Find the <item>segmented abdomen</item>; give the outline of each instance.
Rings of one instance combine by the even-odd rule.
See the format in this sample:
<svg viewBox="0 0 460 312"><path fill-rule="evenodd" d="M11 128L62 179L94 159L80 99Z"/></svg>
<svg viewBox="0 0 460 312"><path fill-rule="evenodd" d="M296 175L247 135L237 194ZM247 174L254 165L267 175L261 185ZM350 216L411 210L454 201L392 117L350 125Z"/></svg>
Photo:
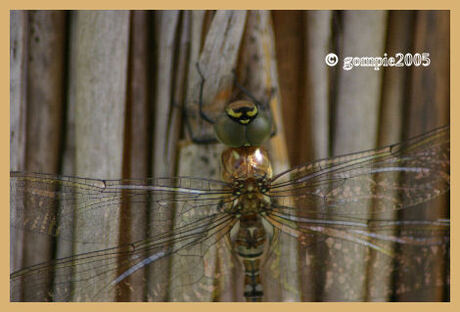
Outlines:
<svg viewBox="0 0 460 312"><path fill-rule="evenodd" d="M257 302L258 301L262 301L263 295L263 290L260 275L260 262L265 250L266 234L264 227L259 216L257 215L251 215L249 216L242 216L240 220L240 225L235 242L235 249L243 264L245 273L244 286L244 295L247 301Z"/></svg>

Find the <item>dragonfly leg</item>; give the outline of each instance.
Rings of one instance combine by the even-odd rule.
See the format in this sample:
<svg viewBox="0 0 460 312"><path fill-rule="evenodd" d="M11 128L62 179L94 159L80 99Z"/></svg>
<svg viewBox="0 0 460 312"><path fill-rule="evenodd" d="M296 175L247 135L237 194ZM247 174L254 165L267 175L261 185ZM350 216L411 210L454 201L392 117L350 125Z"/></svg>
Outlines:
<svg viewBox="0 0 460 312"><path fill-rule="evenodd" d="M272 87L270 91L269 99L268 100L266 106L267 111L271 112L270 105L271 100L274 95L276 92L276 88ZM270 137L274 137L277 133L277 127L276 123L273 119L273 117L271 113L270 112L270 117L272 120L272 130L270 136Z"/></svg>
<svg viewBox="0 0 460 312"><path fill-rule="evenodd" d="M200 136L193 132L193 128L190 122L190 117L184 105L182 112L185 120L185 124L186 130L189 134L191 141L196 144L212 144L219 143L217 139L214 135L210 136ZM197 61L196 66L197 70L201 78L199 96L199 112L200 118L211 124L214 124L214 120L213 120L204 112L203 107L203 91L205 80L204 76L201 71Z"/></svg>
<svg viewBox="0 0 460 312"><path fill-rule="evenodd" d="M202 73L199 66L199 64L197 61L196 66L197 70L201 78L200 88L199 95L199 112L202 119L210 123L210 124L214 124L216 122L206 114L203 110L203 92L205 81L204 75Z"/></svg>
<svg viewBox="0 0 460 312"><path fill-rule="evenodd" d="M219 142L215 136L199 136L195 134L193 130L186 112L184 108L185 126L193 143L198 144L214 144Z"/></svg>

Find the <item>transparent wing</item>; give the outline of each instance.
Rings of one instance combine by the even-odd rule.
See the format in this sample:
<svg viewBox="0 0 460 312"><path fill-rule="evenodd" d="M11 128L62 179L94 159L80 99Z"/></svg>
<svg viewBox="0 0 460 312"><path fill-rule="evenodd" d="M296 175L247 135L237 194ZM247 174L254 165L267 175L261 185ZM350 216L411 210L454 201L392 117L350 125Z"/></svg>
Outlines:
<svg viewBox="0 0 460 312"><path fill-rule="evenodd" d="M11 227L53 237L76 240L69 235L69 229L78 224L80 216L85 216L86 226L92 230L75 239L87 246L103 241L105 236L110 235L100 224L107 223L116 225L123 216L120 211L125 203L147 203L152 211L153 219L148 221L148 227L152 233L145 239L120 246L100 250L94 249L88 252L59 259L25 268L12 268L13 272L10 277L11 287L11 300L15 301L23 298L22 285L26 285L30 289L45 285L50 289L46 299L35 297L33 292L27 294L27 300L34 301L61 298L65 300L98 300L120 283L146 266L168 261L168 256L177 255L187 258L191 262L201 262L193 272L187 272L185 267L177 265L172 272L171 278L178 278L184 274L193 275L189 280L193 281L203 277L204 257L210 247L229 231L234 222L231 217L219 211L220 204L232 198L230 186L222 182L195 178L161 178L150 180L123 180L117 181L85 179L74 177L60 177L51 175L11 172L10 180ZM106 280L106 276L116 276L101 289L95 281ZM159 278L150 288L166 287L167 282ZM172 223L170 215L176 215L177 221ZM74 291L78 288L78 296Z"/></svg>
<svg viewBox="0 0 460 312"><path fill-rule="evenodd" d="M328 220L305 220L301 223L284 220L275 214L266 218L285 238L296 240L299 244L299 267L282 266L283 262L279 261L280 255L272 254L265 267L264 277L265 288L270 289L273 284L288 290L289 281L286 277L295 274L301 277L301 297L303 301L441 301L448 291L450 281L448 268L449 264L450 229L449 220L400 221L376 220L365 223Z"/></svg>
<svg viewBox="0 0 460 312"><path fill-rule="evenodd" d="M11 219L11 226L28 231L38 232L54 236L66 235L62 229L72 227L76 216L87 214L94 214L93 223L95 231L104 231L96 225L103 223L118 222L117 218L123 203L148 203L153 206L155 219L153 226L161 226L162 223L169 222L170 211L174 208L178 209L178 213L185 214L190 211L199 209L203 206L216 206L222 200L227 200L231 198L231 186L223 182L205 179L180 177L176 178L162 178L138 180L102 180L73 177L63 177L44 174L14 172L10 173L10 202L15 211ZM93 232L85 243L97 242L107 233L99 232Z"/></svg>
<svg viewBox="0 0 460 312"><path fill-rule="evenodd" d="M269 192L272 202L272 210L267 213L266 220L283 234L297 240L301 248L300 271L303 279L308 279L302 293L304 300L342 301L397 300L394 298L409 298L403 294L413 293L413 301L436 297L422 296L421 292L432 293L449 284L448 272L440 268L439 264L449 260L450 229L449 212L437 208L439 196L448 191L450 171L449 144L449 127L444 127L402 143L374 150L310 163L283 173L274 178ZM273 274L267 274L267 281L272 276L293 268L283 267ZM367 277L357 280L356 276Z"/></svg>
<svg viewBox="0 0 460 312"><path fill-rule="evenodd" d="M312 162L282 173L273 178L269 194L274 199L282 206L291 206L290 200L294 201L295 210L284 210L285 214L314 213L315 215L327 213L341 214L349 216L362 213L367 207L371 199L373 207L372 213L380 213L410 207L429 200L442 194L449 189L450 181L450 127L443 127L401 143L374 150ZM285 200L290 205L283 205Z"/></svg>

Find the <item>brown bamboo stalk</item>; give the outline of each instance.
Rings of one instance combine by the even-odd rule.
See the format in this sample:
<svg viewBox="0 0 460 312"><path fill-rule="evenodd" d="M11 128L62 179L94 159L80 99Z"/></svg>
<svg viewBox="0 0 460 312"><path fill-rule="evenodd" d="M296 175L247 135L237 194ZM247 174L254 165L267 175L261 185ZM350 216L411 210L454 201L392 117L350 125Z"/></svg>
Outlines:
<svg viewBox="0 0 460 312"><path fill-rule="evenodd" d="M304 39L305 63L303 100L300 104L301 111L300 115L305 118L298 122L305 125L304 128L306 139L300 144L295 145L301 147L299 152L302 157L299 161L304 162L325 158L329 156L330 126L330 84L329 77L331 72L324 62L324 56L331 52L332 22L332 11L308 11L304 13L306 21L304 27L306 27ZM319 293L319 288L322 283L318 279L317 273L322 265L322 261L316 249L317 244L307 248L303 248L299 251L301 276L302 294L302 301L312 301L316 300Z"/></svg>
<svg viewBox="0 0 460 312"><path fill-rule="evenodd" d="M180 11L163 11L159 12L155 12L154 18L155 24L155 36L157 49L156 54L157 56L155 72L154 118L152 161L153 177L165 177L170 176L174 168L172 163L167 154L169 121L169 115L173 101L171 96L172 94L174 71L174 52L176 48L176 39L180 15ZM160 280L167 285L170 270L168 262L161 262L148 269L148 279L150 288L148 290L148 300L158 300L163 301L168 300L168 287L158 287ZM154 236L159 233L172 230L172 219L174 215L172 209L165 211L165 215L160 217L170 220L158 228L153 228L149 229L149 236ZM154 222L159 216L157 210L150 214L150 222Z"/></svg>
<svg viewBox="0 0 460 312"><path fill-rule="evenodd" d="M56 11L34 11L29 13L27 83L27 122L26 169L31 172L37 172L58 173L60 162L60 149L62 129L63 89L64 40L65 32L65 13ZM52 255L52 238L25 232L24 237L24 266L40 263L51 259ZM24 284L24 297L26 301L30 294L34 298L47 298L49 284L44 284L39 288ZM35 215L35 210L31 210L26 213L30 216ZM43 295L37 295L40 291Z"/></svg>
<svg viewBox="0 0 460 312"><path fill-rule="evenodd" d="M408 118L406 122L407 126L404 133L405 137L410 137L449 123L450 87L449 79L450 67L449 55L450 45L450 31L449 27L450 19L449 11L418 11L416 14L413 53L429 52L431 61L430 65L426 67L411 67L411 75L409 97L409 102L406 108ZM444 258L441 253L426 255L423 262L427 264L423 271L424 280L435 281L431 287L420 285L420 289L412 289L405 291L405 284L414 285L414 281L419 280L422 273L411 269L406 274L404 269L398 272L397 281L398 288L396 293L398 300L407 301L433 301L446 300L449 295L445 288L445 276L448 272L449 263ZM449 208L447 195L440 197L425 204L416 212L403 212L403 218L409 219L427 217L431 215L446 215ZM412 259L414 255L402 248L402 256ZM425 211L425 216L421 216L422 207L426 207L430 207L430 211Z"/></svg>
<svg viewBox="0 0 460 312"><path fill-rule="evenodd" d="M127 65L129 25L129 13L124 11L103 11L94 12L86 11L76 13L76 42L75 47L76 61L75 68L76 84L75 88L76 96L75 102L76 112L75 120L76 126L76 159L75 172L80 176L103 178L120 178L122 174L122 167L124 120L126 97ZM99 214L84 213L76 216L74 252L79 254L92 249L100 249L117 245L119 235L117 217L113 215L110 223L104 224L104 209L98 209ZM93 298L88 297L96 294L108 284L115 277L115 273L106 279L92 280L89 284L78 287L75 291L73 300L114 300L114 290L109 290L106 296L102 298ZM101 243L89 246L78 242L92 241L96 239ZM83 278L77 270L75 274L76 279ZM97 225L93 220L98 220Z"/></svg>
<svg viewBox="0 0 460 312"><path fill-rule="evenodd" d="M10 170L25 170L26 132L26 90L27 60L28 26L28 13L23 11L11 11L10 16ZM17 229L11 228L10 233L10 271L13 272L22 267L23 257L23 232ZM16 219L18 217L14 208L10 204L10 217Z"/></svg>
<svg viewBox="0 0 460 312"><path fill-rule="evenodd" d="M147 11L132 11L130 23L129 55L126 116L123 163L123 177L130 179L144 179L148 177L150 152L149 128L150 116L148 84L148 72L150 57L150 51L148 51L149 20ZM120 227L120 244L125 244L145 239L147 234L147 224L148 208L145 202L146 197L141 195L137 198L124 203ZM140 270L122 282L117 301L145 301L145 268Z"/></svg>
<svg viewBox="0 0 460 312"><path fill-rule="evenodd" d="M375 147L377 140L377 125L379 110L379 103L381 87L381 71L378 72L371 68L361 68L350 71L339 69L339 73L336 99L332 154L337 155L350 153ZM350 246L345 242L340 242L329 247L328 254L324 294L324 300L364 300L366 293L365 284L366 260L367 253L361 249L345 252L346 249L353 248L358 246ZM386 19L386 12L382 11L345 11L343 15L343 50L339 52L342 64L344 57L355 56L376 56L383 55L384 50Z"/></svg>
<svg viewBox="0 0 460 312"><path fill-rule="evenodd" d="M75 101L76 97L75 88L75 81L76 77L71 73L75 73L76 55L73 53L69 53L65 70L67 74L66 97L66 104L64 125L65 133L64 143L62 149L62 161L60 170L62 175L71 176L75 176ZM72 226L61 227L60 235L56 239L56 259L71 256L73 253L73 241L67 238L72 238L74 229L73 216L67 215L62 215L58 217L58 224L64 224L66 223ZM58 301L67 301L71 300L71 294L67 291L62 291L59 289L71 289L72 272L67 270L58 268L54 273L56 281L53 286L53 290L55 294L53 300ZM73 18L72 12L67 15L68 21L68 32L67 45L66 49L69 51L75 51L76 25ZM61 285L56 285L58 275Z"/></svg>
<svg viewBox="0 0 460 312"><path fill-rule="evenodd" d="M406 97L406 84L409 71L405 68L387 68L383 70L382 93L379 122L378 146L383 146L402 141L403 115L403 108ZM368 267L367 276L368 291L366 301L386 301L390 300L393 292L392 273L394 269L393 264L393 259L376 251L371 250L371 255L372 259ZM393 56L397 53L410 50L411 36L412 32L413 12L407 11L389 11L388 24L385 53L389 56ZM394 219L398 217L396 211L389 211L389 212L374 214L372 218L379 219ZM399 174L394 174L394 177L386 179L385 183L396 183L400 177ZM387 247L388 250L394 250L394 246L390 243ZM388 233L388 235L395 235L398 233ZM396 192L392 196L399 196Z"/></svg>

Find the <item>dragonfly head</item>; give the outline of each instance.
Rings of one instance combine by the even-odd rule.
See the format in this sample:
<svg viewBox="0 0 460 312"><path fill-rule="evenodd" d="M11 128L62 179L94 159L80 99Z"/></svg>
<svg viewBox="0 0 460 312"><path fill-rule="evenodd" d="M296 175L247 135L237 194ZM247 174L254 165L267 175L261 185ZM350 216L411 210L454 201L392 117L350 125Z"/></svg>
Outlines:
<svg viewBox="0 0 460 312"><path fill-rule="evenodd" d="M266 112L262 110L253 102L245 100L240 100L229 103L226 107L224 114L221 114L214 124L214 128L217 138L224 144L231 147L254 146L259 146L269 139L272 131L272 122L270 117Z"/></svg>

